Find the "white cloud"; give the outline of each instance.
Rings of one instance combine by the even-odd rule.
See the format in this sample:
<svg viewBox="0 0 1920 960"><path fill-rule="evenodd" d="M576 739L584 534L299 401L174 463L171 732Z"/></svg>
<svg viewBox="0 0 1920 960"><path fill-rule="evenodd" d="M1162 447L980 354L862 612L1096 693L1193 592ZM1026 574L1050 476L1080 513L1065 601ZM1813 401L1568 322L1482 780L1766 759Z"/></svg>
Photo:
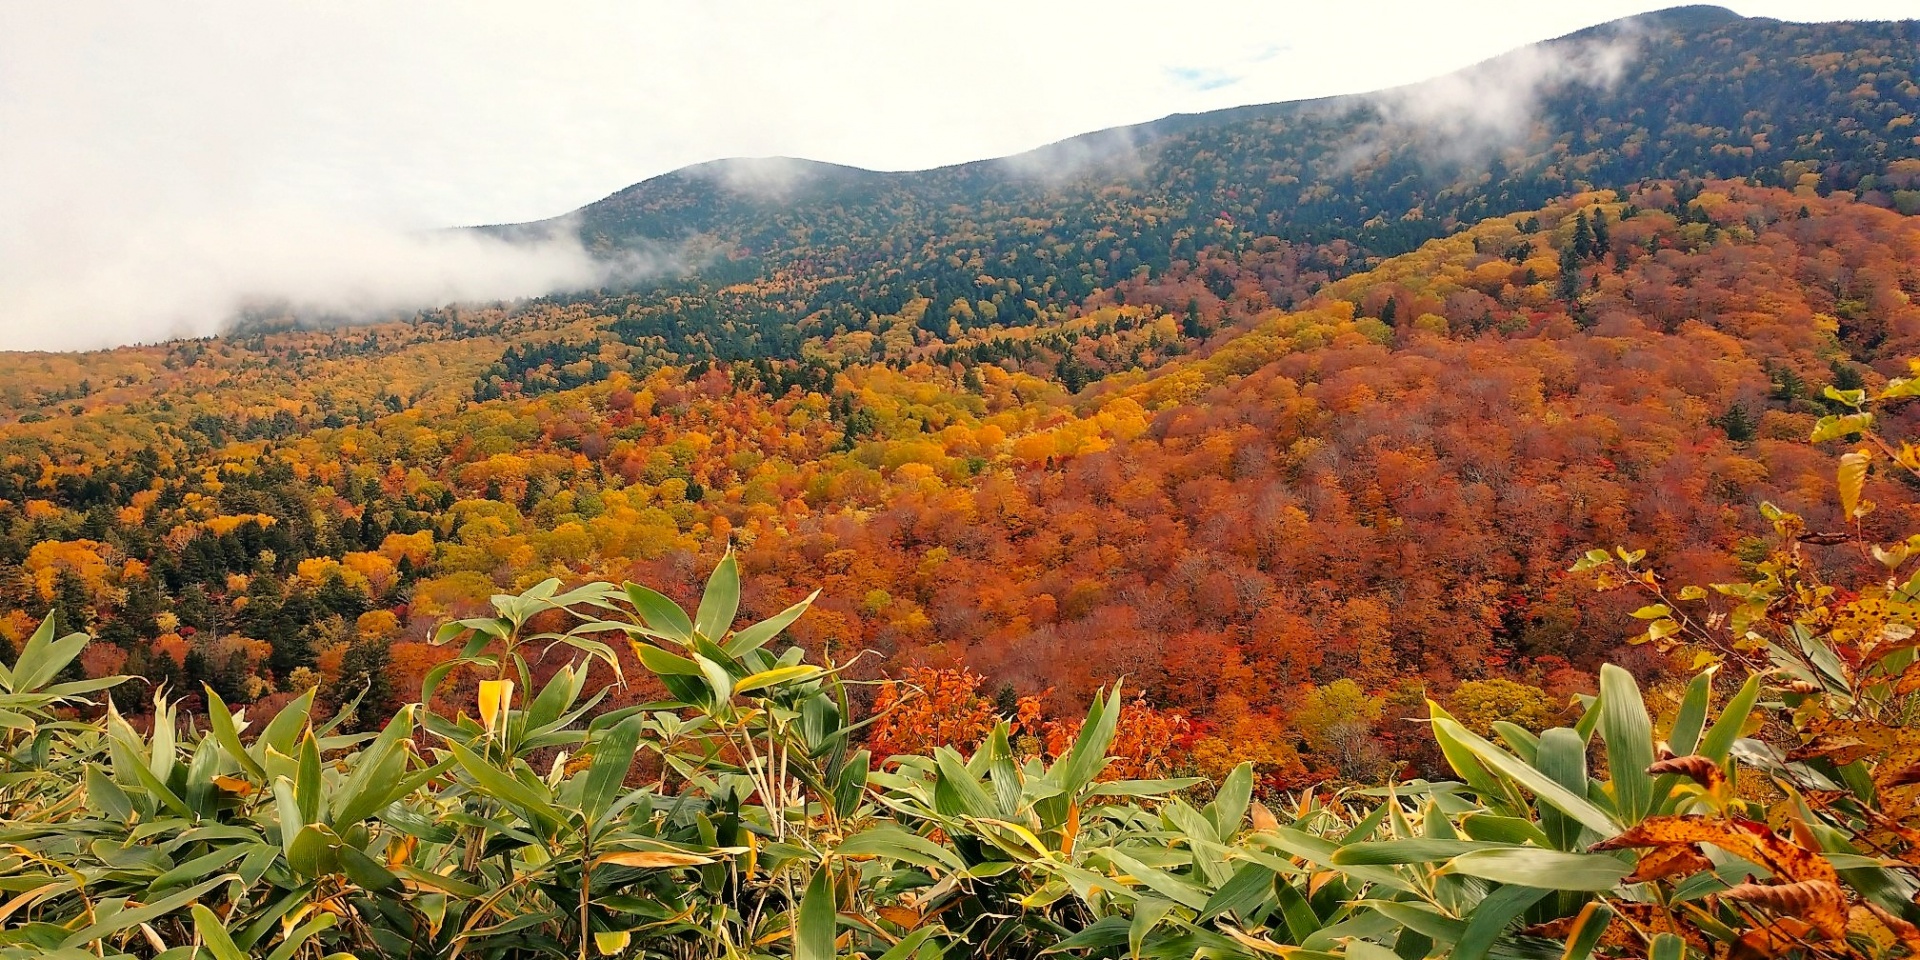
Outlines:
<svg viewBox="0 0 1920 960"><path fill-rule="evenodd" d="M1454 161L1483 159L1500 148L1519 141L1538 119L1543 98L1570 87L1608 89L1619 81L1643 39L1636 31L1621 32L1557 44L1524 47L1472 67L1417 84L1384 90L1372 96L1384 122L1353 153L1368 156L1386 145L1388 138L1407 136L1410 127L1431 144L1434 156Z"/></svg>
<svg viewBox="0 0 1920 960"><path fill-rule="evenodd" d="M487 0L335 0L326 4L193 0L0 6L0 347L81 346L211 330L234 303L259 296L381 307L430 304L437 298L532 293L593 279L596 268L564 244L513 252L481 240L420 239L429 227L548 218L656 173L729 156L787 156L897 171L1013 154L1077 134L1183 112L1396 86L1456 69L1526 43L1661 5L1658 1L1289 4L1220 0L1187 2L908 4L863 0L833 3L582 0L554 6ZM1820 7L1822 17L1908 15L1912 0L1835 0ZM1782 0L1763 0L1743 12L1806 15Z"/></svg>

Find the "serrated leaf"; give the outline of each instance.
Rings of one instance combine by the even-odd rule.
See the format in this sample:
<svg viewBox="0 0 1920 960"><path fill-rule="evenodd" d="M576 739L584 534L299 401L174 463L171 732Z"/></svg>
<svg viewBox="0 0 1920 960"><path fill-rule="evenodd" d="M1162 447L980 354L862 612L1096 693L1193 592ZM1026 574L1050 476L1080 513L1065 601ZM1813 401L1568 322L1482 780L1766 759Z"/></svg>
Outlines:
<svg viewBox="0 0 1920 960"><path fill-rule="evenodd" d="M1837 472L1837 484L1843 512L1849 519L1861 515L1861 495L1872 458L1864 452L1852 452L1842 455Z"/></svg>
<svg viewBox="0 0 1920 960"><path fill-rule="evenodd" d="M1841 416L1831 415L1820 418L1810 436L1810 442L1819 443L1847 437L1867 430L1873 424L1873 415L1869 413L1854 413Z"/></svg>

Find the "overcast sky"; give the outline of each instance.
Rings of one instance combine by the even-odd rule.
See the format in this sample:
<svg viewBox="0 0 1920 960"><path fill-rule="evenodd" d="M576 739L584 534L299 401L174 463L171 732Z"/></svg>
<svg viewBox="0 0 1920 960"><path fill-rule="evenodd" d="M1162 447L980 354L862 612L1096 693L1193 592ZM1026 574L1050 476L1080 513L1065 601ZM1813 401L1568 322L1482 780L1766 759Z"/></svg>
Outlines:
<svg viewBox="0 0 1920 960"><path fill-rule="evenodd" d="M1534 41L1666 4L1613 0L1574 4L1381 2L975 3L802 3L482 2L157 2L0 4L0 348L75 348L211 331L245 297L280 297L348 312L535 293L592 279L577 250L502 251L471 242L420 242L406 231L434 226L544 219L678 166L728 156L795 155L879 169L915 169L1013 153L1082 132L1184 112L1374 89L1425 79ZM1913 0L1763 0L1734 6L1747 15L1876 19L1915 15Z"/></svg>

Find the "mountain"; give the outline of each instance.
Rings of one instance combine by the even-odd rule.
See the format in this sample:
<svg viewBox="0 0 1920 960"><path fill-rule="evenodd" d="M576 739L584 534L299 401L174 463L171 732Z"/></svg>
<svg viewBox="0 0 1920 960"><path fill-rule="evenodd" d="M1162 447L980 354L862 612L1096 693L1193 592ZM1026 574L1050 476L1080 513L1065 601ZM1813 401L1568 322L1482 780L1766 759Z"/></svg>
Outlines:
<svg viewBox="0 0 1920 960"><path fill-rule="evenodd" d="M453 652L431 643L436 625L547 579L634 578L686 602L729 544L752 576L742 609L762 617L823 588L794 637L867 679L911 665L969 666L1010 697L1036 695L1060 715L1112 678L1192 720L1191 764L1210 770L1246 759L1287 777L1346 762L1298 722L1340 680L1357 683L1368 748L1391 743L1423 701L1482 679L1538 707L1590 689L1601 658L1622 659L1657 680L1666 664L1635 647L1633 606L1564 572L1591 547L1651 543L1661 568L1694 581L1727 577L1765 553L1763 501L1802 512L1817 531L1845 527L1831 507L1836 452L1804 442L1838 391L1881 385L1920 353L1920 151L1913 23L1796 25L1685 7L1577 33L1434 82L1367 97L1241 108L1082 137L1015 158L914 173L879 173L794 160L722 161L655 178L553 222L486 229L525 236L573 229L605 256L669 259L686 268L643 284L509 304L453 305L370 327L269 331L93 353L0 356L0 636L16 643L50 609L98 634L84 672L126 672L267 707L317 686L324 704L403 701ZM1911 530L1917 491L1875 475L1865 532ZM1841 570L1859 558L1838 550L1806 562ZM636 683L607 702L640 703L655 691Z"/></svg>
<svg viewBox="0 0 1920 960"><path fill-rule="evenodd" d="M1607 24L1504 55L1456 74L1380 93L1225 110L1088 134L1021 155L919 172L883 173L789 159L731 160L695 166L650 179L539 228L576 230L592 250L681 249L708 260L690 294L702 298L751 278L763 288L752 296L726 298L727 320L643 306L629 333L659 338L670 351L735 358L795 354L806 320L826 335L853 325L861 309L890 315L917 295L933 301L923 325L941 335L956 300L992 302L994 317L958 316L960 327L1027 323L1145 270L1156 275L1206 249L1240 250L1262 237L1310 248L1332 272L1350 271L1490 217L1527 209L1580 189L1624 188L1650 178L1753 177L1774 185L1817 172L1822 190L1854 190L1893 160L1920 157L1920 139L1908 122L1920 105L1916 80L1920 22L1799 24L1741 17L1719 7L1684 7Z"/></svg>

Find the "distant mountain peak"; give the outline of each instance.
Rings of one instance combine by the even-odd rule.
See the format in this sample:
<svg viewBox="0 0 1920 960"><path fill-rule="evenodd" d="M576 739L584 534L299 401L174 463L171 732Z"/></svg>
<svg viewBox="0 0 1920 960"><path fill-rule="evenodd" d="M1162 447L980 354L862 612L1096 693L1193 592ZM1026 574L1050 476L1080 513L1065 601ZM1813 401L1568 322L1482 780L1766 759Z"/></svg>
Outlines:
<svg viewBox="0 0 1920 960"><path fill-rule="evenodd" d="M1764 20L1770 18L1748 18L1729 8L1707 4L1694 4L1671 7L1620 18L1580 30L1560 39L1577 39L1609 34L1709 30L1750 19Z"/></svg>

